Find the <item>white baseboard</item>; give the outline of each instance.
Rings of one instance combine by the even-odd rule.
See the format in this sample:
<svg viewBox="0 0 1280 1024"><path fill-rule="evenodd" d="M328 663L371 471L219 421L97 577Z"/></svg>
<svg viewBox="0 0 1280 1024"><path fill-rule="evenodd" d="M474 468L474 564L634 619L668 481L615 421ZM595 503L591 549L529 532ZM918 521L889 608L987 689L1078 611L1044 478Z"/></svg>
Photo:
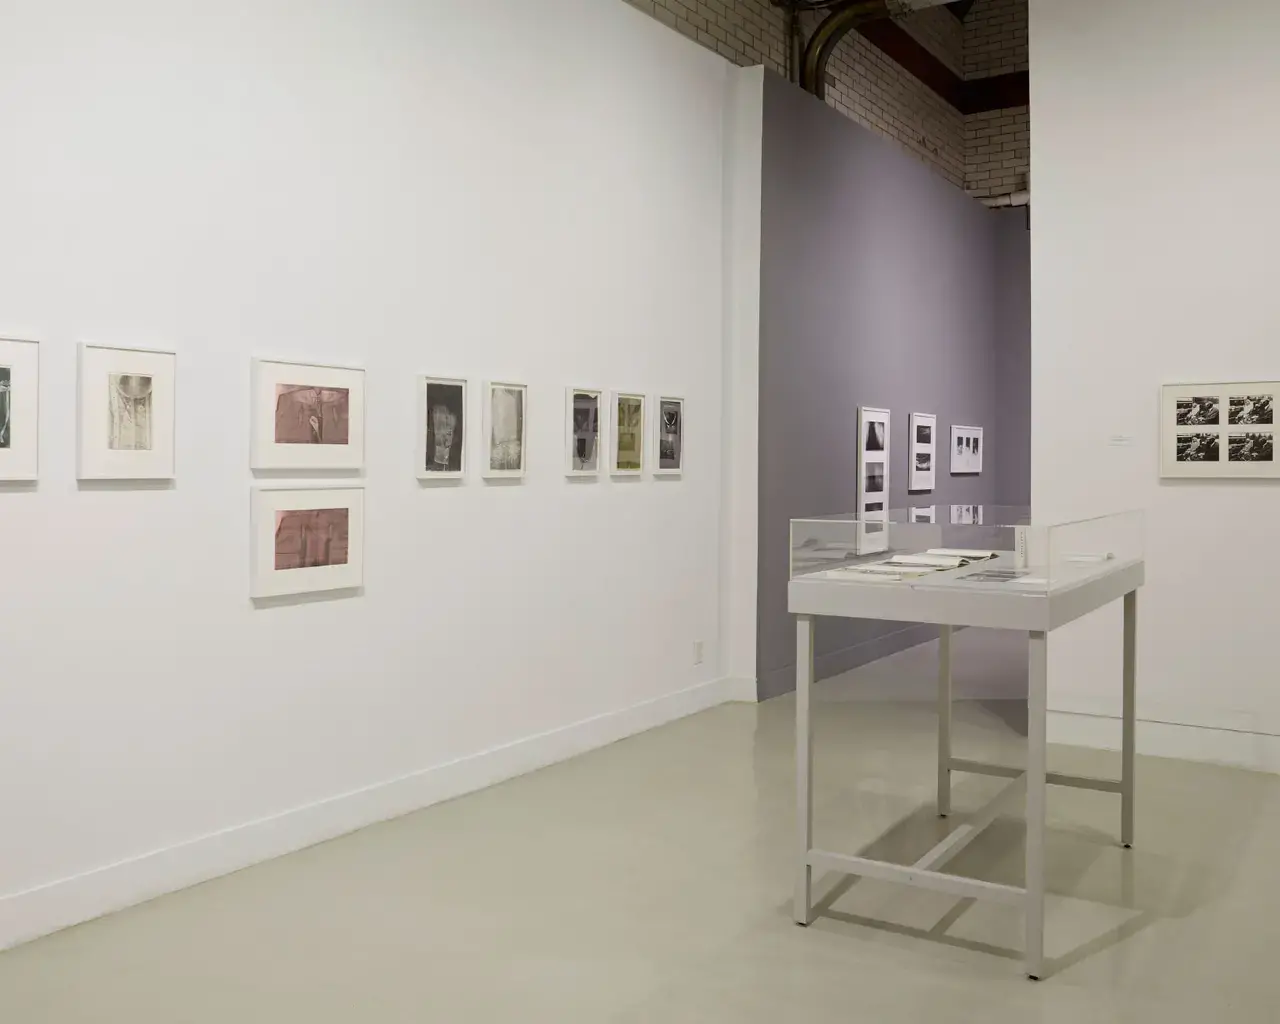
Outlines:
<svg viewBox="0 0 1280 1024"><path fill-rule="evenodd" d="M750 700L755 701L754 681L720 679L432 768L209 835L0 898L0 949L5 949L70 926L323 842L378 822L394 818L507 780L726 702L746 699L746 682L750 682Z"/></svg>
<svg viewBox="0 0 1280 1024"><path fill-rule="evenodd" d="M735 702L758 703L758 689L756 679L743 677L728 677L719 681L725 690L724 702Z"/></svg>
<svg viewBox="0 0 1280 1024"><path fill-rule="evenodd" d="M1207 762L1265 772L1280 773L1280 737L1268 734L1154 721L1139 720L1136 725L1136 747L1139 754ZM1121 721L1118 717L1057 711L1049 711L1047 727L1049 742L1119 751L1121 744Z"/></svg>

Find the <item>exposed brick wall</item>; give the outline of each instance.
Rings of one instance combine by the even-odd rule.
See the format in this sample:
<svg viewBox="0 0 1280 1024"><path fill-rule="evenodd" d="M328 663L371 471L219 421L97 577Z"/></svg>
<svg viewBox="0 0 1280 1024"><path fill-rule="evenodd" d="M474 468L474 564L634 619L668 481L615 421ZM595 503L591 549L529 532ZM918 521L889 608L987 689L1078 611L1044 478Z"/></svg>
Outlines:
<svg viewBox="0 0 1280 1024"><path fill-rule="evenodd" d="M964 30L962 23L944 8L936 7L912 13L897 22L920 43L928 49L954 72L962 77L965 73Z"/></svg>
<svg viewBox="0 0 1280 1024"><path fill-rule="evenodd" d="M627 0L627 2L740 66L763 65L780 74L786 75L786 13L766 0Z"/></svg>
<svg viewBox="0 0 1280 1024"><path fill-rule="evenodd" d="M850 118L904 146L952 181L983 197L1025 187L1029 145L1026 109L965 117L857 33L851 31L832 56L828 69L827 102ZM632 5L742 67L761 64L780 74L786 74L786 13L766 0L626 0ZM978 0L964 25L942 8L918 11L898 23L956 73L972 78L1026 68L1026 0ZM801 21L807 35L817 23L821 15L812 14Z"/></svg>
<svg viewBox="0 0 1280 1024"><path fill-rule="evenodd" d="M1029 188L1030 140L1029 107L1023 106L970 115L964 119L965 149L966 154L964 179L966 190L977 197L1001 195Z"/></svg>
<svg viewBox="0 0 1280 1024"><path fill-rule="evenodd" d="M1030 188L1030 118L1027 106L967 116L965 120L965 163L964 186L973 195L983 197L1003 194ZM964 24L964 65L966 78L972 79L1028 70L1028 0L977 0Z"/></svg>
<svg viewBox="0 0 1280 1024"><path fill-rule="evenodd" d="M955 185L963 185L965 170L964 117L928 87L885 55L858 33L850 32L833 53L829 63L826 95L828 103L856 121L894 140L930 164Z"/></svg>
<svg viewBox="0 0 1280 1024"><path fill-rule="evenodd" d="M1011 72L1028 70L1028 0L976 0L963 26L964 75L969 79Z"/></svg>

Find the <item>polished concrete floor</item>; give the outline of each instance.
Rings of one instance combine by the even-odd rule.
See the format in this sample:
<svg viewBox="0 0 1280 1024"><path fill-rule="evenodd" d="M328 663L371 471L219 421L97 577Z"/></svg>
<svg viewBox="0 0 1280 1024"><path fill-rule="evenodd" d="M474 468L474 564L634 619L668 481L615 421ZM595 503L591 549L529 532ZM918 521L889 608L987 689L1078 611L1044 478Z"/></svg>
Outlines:
<svg viewBox="0 0 1280 1024"><path fill-rule="evenodd" d="M151 1024L457 1022L826 1022L1064 1022L1271 1022L1280 1020L1280 778L1196 764L1139 759L1138 846L1129 853L1117 848L1118 804L1115 796L1055 789L1049 803L1048 980L1029 983L1020 972L1021 922L1016 910L873 882L822 878L825 913L807 930L789 921L793 844L793 704L786 697L761 706L721 707L511 782L55 935L0 955L0 1021L15 1024ZM817 688L817 841L825 847L907 859L931 847L943 827L932 811L934 716L927 702L857 701L858 674ZM957 753L1017 761L1022 747L1017 715L995 701L957 705ZM1020 821L1001 819L950 866L957 872L1020 884L1023 835ZM1050 764L1097 774L1118 770L1111 755L1057 747ZM959 776L957 809L977 807L1001 782Z"/></svg>

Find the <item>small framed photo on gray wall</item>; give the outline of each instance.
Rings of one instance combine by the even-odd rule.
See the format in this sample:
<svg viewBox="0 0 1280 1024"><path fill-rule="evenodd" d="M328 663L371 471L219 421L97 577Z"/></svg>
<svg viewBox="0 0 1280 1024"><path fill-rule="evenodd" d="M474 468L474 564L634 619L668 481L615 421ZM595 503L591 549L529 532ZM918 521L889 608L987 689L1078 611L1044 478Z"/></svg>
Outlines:
<svg viewBox="0 0 1280 1024"><path fill-rule="evenodd" d="M935 473L937 416L932 414L911 413L909 419L909 435L908 456L910 461L909 470L909 490L913 492L933 491L935 484Z"/></svg>
<svg viewBox="0 0 1280 1024"><path fill-rule="evenodd" d="M951 429L951 443L950 470L953 475L975 475L982 473L984 442L983 427L953 425Z"/></svg>

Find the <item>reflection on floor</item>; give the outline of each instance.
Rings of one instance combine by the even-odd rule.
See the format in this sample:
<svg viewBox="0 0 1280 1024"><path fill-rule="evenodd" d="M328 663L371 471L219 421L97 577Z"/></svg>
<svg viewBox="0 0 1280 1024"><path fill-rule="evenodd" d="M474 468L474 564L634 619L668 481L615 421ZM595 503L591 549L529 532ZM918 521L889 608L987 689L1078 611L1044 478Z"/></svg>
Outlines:
<svg viewBox="0 0 1280 1024"><path fill-rule="evenodd" d="M1275 1020L1280 978L1272 960L1280 935L1280 888L1274 867L1280 844L1280 778L1181 762L1139 759L1137 848L1129 854L1115 846L1119 801L1107 795L1055 789L1049 803L1047 948L1055 973L1037 985L1020 975L1021 923L1016 910L868 881L822 878L825 914L806 930L789 921L793 846L792 702L785 697L762 706L725 706L512 782L56 935L0 956L0 1020L17 1024L226 1024L231 1021L330 1022L610 1022L714 1024L792 1021L939 1022L1263 1022ZM932 811L934 719L926 703L849 700L845 679L816 692L818 845L909 860L933 845L943 827ZM1021 822L1001 819L951 865L956 872L1021 884ZM957 754L1017 762L1023 740L984 705L967 702L956 709ZM1099 774L1118 770L1112 755L1056 747L1049 760L1060 770ZM960 776L955 788L958 811L978 807L1001 782Z"/></svg>

